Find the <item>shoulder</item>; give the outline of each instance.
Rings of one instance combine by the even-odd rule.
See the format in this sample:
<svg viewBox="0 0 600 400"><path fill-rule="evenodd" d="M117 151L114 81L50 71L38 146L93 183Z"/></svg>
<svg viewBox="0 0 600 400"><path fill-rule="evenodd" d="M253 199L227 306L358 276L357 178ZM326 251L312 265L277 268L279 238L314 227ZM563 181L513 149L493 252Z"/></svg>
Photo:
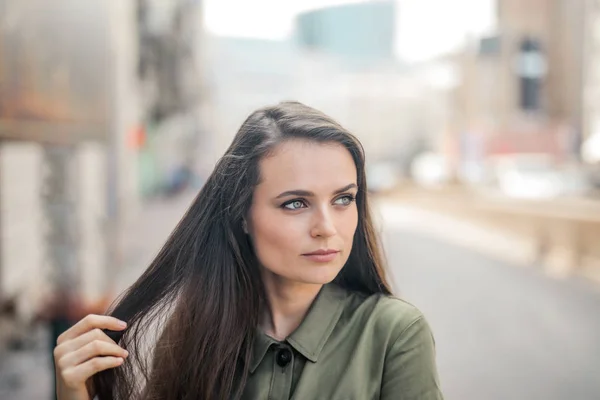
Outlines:
<svg viewBox="0 0 600 400"><path fill-rule="evenodd" d="M372 331L379 339L388 342L394 342L402 335L414 329L428 331L429 328L423 314L417 307L405 300L392 296L381 294L375 294L368 296L356 293L349 293L344 313L347 317L361 321L362 327L366 330Z"/></svg>
<svg viewBox="0 0 600 400"><path fill-rule="evenodd" d="M382 378L380 399L397 399L398 393L402 393L402 399L442 400L443 396L440 387L436 363L436 354L434 337L423 313L413 305L403 300L386 295L379 299L376 313L381 325L387 329L389 334L385 352Z"/></svg>
<svg viewBox="0 0 600 400"><path fill-rule="evenodd" d="M415 306L407 301L396 297L385 295L376 295L372 316L376 327L383 332L387 332L389 342L396 342L402 337L411 334L411 331L425 331L429 332L429 327L422 312Z"/></svg>
<svg viewBox="0 0 600 400"><path fill-rule="evenodd" d="M388 326L391 328L402 330L416 323L420 320L424 319L424 315L417 307L405 300L393 296L383 295L377 295L376 304L373 311L374 313L374 317L378 319L381 324Z"/></svg>
<svg viewBox="0 0 600 400"><path fill-rule="evenodd" d="M402 299L382 294L367 296L349 292L344 313L345 317L344 322L347 329L348 337L357 337L357 351L367 352L371 361L370 367L381 372L381 388L380 399L397 399L400 392L403 399L439 400L443 398L440 390L435 359L435 344L432 333L423 313L414 305Z"/></svg>

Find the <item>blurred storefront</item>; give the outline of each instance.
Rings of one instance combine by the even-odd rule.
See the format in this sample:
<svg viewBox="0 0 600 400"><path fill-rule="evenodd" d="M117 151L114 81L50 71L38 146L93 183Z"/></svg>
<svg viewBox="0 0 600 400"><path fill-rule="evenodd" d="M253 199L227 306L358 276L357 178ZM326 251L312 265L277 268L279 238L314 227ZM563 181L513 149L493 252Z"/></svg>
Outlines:
<svg viewBox="0 0 600 400"><path fill-rule="evenodd" d="M452 115L456 143L464 142L467 131L467 140L478 145L482 163L489 156L505 154L544 153L564 162L578 159L584 130L583 121L583 23L585 13L583 3L564 0L540 0L524 2L517 0L497 0L497 30L484 37L470 40L464 50L454 55L461 79L453 94L454 109ZM460 144L453 148L462 148ZM467 163L473 160L462 160Z"/></svg>

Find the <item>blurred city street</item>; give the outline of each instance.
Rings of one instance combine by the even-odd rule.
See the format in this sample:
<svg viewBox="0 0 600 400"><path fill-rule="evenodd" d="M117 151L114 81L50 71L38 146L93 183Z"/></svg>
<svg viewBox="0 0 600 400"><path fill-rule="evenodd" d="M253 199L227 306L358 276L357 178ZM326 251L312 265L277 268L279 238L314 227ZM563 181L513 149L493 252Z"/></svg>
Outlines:
<svg viewBox="0 0 600 400"><path fill-rule="evenodd" d="M600 400L600 25L600 0L307 0L300 2L259 0L0 0L0 400L44 400L52 398L51 348L54 334L89 313L103 313L115 296L130 285L149 264L251 111L294 99L329 115L360 140L366 155L365 176L398 294L423 310L435 333L441 382L449 400Z"/></svg>

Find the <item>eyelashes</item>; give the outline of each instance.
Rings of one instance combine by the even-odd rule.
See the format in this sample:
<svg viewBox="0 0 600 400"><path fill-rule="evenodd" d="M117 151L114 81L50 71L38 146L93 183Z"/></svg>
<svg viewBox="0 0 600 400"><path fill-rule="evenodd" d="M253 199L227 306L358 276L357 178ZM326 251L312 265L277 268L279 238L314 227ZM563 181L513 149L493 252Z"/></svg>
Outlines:
<svg viewBox="0 0 600 400"><path fill-rule="evenodd" d="M346 199L347 201L347 203L342 205L347 206L348 206L353 203L356 199L357 198L353 195L344 195L335 200L337 201L341 199Z"/></svg>
<svg viewBox="0 0 600 400"><path fill-rule="evenodd" d="M296 198L298 199L293 199L286 202L281 205L281 208L288 210L297 210L308 207L306 200L301 198ZM346 194L338 197L334 202L334 204L339 206L346 207L350 206L356 199L355 195L350 194ZM345 201L341 204L336 204L341 200Z"/></svg>

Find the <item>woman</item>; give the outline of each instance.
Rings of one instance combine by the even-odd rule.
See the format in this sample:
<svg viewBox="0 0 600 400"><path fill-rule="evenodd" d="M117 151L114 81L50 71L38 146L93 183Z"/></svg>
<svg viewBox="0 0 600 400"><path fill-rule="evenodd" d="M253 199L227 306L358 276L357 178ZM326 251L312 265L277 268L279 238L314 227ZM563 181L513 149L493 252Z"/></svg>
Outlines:
<svg viewBox="0 0 600 400"><path fill-rule="evenodd" d="M434 344L431 332L421 313L409 304L392 297L384 272L384 263L368 207L362 147L356 138L327 116L300 103L288 102L254 112L243 124L232 143L191 206L152 264L117 304L110 316L87 316L59 338L55 352L59 399L142 399L386 399L425 400L442 399L434 359Z"/></svg>

